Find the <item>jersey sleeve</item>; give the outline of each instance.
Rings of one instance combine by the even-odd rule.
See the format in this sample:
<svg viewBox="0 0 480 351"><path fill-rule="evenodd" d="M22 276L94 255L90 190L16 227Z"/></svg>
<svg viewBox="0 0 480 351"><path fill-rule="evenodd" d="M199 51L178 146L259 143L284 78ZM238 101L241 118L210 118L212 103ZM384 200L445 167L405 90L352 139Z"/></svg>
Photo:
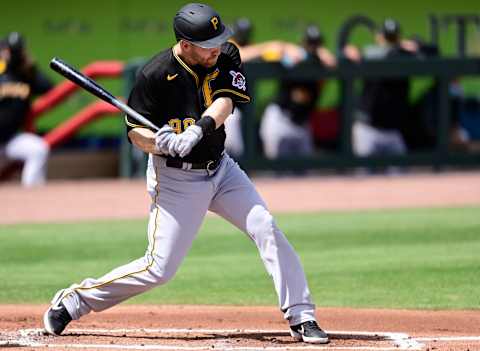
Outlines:
<svg viewBox="0 0 480 351"><path fill-rule="evenodd" d="M250 97L247 86L247 80L242 66L238 49L233 43L226 43L222 48L222 52L224 56L220 69L220 73L217 79L216 78L212 85L212 97L214 100L220 97L230 97L235 104L240 103L246 103L250 102Z"/></svg>
<svg viewBox="0 0 480 351"><path fill-rule="evenodd" d="M144 74L140 72L128 99L128 105L137 112L155 124L151 117L155 115L155 110L159 105L156 101L155 97L152 92L156 91L152 85L153 85ZM150 128L146 126L126 115L125 117L125 121L127 128L127 134L132 129L136 127Z"/></svg>

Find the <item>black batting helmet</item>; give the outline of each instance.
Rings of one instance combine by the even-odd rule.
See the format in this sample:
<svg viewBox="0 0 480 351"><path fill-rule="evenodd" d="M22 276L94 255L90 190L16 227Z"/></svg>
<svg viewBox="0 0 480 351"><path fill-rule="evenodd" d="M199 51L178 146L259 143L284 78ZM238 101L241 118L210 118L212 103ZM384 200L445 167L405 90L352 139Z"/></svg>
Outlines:
<svg viewBox="0 0 480 351"><path fill-rule="evenodd" d="M218 13L211 7L207 5L198 3L190 3L181 8L174 17L173 25L175 34L177 41L183 39L203 48L215 48L220 46L228 40L233 34L231 29L224 25Z"/></svg>

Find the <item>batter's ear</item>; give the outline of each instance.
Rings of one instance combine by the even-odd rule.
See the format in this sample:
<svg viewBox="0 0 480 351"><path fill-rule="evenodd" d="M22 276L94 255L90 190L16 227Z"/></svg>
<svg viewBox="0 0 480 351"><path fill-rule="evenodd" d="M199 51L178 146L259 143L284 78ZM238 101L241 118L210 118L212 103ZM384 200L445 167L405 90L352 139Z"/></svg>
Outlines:
<svg viewBox="0 0 480 351"><path fill-rule="evenodd" d="M192 45L188 41L181 39L180 42L179 41L182 50L188 50Z"/></svg>

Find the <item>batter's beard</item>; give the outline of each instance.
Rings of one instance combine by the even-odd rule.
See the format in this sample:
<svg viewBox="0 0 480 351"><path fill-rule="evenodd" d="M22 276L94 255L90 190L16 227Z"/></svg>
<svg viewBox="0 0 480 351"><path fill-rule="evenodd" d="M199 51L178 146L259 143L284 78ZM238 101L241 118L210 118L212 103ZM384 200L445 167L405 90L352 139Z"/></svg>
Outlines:
<svg viewBox="0 0 480 351"><path fill-rule="evenodd" d="M210 58L205 59L205 58L198 54L193 50L192 51L190 55L190 59L193 64L197 64L206 68L210 68L216 65L218 60L218 56L217 56Z"/></svg>
<svg viewBox="0 0 480 351"><path fill-rule="evenodd" d="M218 58L216 58L212 61L214 62L210 64L210 62L209 64L210 60L206 60L203 66L207 67L205 68L210 68L216 65Z"/></svg>

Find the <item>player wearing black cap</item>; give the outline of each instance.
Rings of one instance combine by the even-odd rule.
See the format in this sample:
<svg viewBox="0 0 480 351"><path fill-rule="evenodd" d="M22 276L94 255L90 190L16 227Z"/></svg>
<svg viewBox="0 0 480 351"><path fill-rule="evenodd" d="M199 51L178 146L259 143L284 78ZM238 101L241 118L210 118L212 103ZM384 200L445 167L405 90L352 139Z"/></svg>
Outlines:
<svg viewBox="0 0 480 351"><path fill-rule="evenodd" d="M30 108L33 97L46 92L53 86L50 80L41 73L28 54L23 36L17 32L13 32L0 42L0 161L7 160L18 160L24 162L21 179L23 186L31 186L43 184L46 179L46 167L49 151L49 145L40 137L32 133L28 133L23 130Z"/></svg>
<svg viewBox="0 0 480 351"><path fill-rule="evenodd" d="M263 143L263 147L266 157L273 159L284 156L295 157L299 155L307 156L313 154L313 139L309 122L310 114L315 109L324 81L283 79L280 83L277 99L266 107L260 126L260 135ZM323 36L318 27L314 25L308 25L302 39L302 46L304 54L304 62L308 62L326 67L331 67L335 65L336 61L332 54L323 46L324 42Z"/></svg>
<svg viewBox="0 0 480 351"><path fill-rule="evenodd" d="M323 46L323 37L317 26L313 25L308 26L304 34L302 45L292 43L279 40L274 40L252 44L253 25L248 18L239 18L233 23L234 33L231 41L237 45L243 62L258 60L273 62L279 62L288 68L306 60L318 61L327 67L332 67L336 65L336 60L329 50ZM287 117L283 117L281 112L273 113L274 117L268 119L267 123L262 119L264 147L267 157L276 158L277 151L267 151L271 149L278 150L278 140L286 135L298 134L298 128L296 124L290 124ZM235 156L241 156L244 150L243 139L240 128L242 115L241 108L235 110L234 114L226 121L225 125L227 136L226 147L229 152ZM302 136L298 137L301 142L293 142L294 148L286 147L294 153L298 151L297 145L311 144L308 129L305 132L301 131ZM288 87L282 84L279 100L289 99ZM302 118L308 118L308 112L305 117L302 112ZM302 125L300 129L306 129ZM313 95L318 95L314 91ZM312 101L317 99L313 97Z"/></svg>
<svg viewBox="0 0 480 351"><path fill-rule="evenodd" d="M253 25L249 18L244 17L236 19L233 25L233 34L231 40L238 46L242 47L251 44L253 31Z"/></svg>
<svg viewBox="0 0 480 351"><path fill-rule="evenodd" d="M367 156L377 154L404 154L407 150L406 145L401 133L401 128L405 120L409 118L409 95L410 85L408 77L382 77L365 79L359 102L352 131L352 143L354 154L361 156ZM364 51L363 59L367 60L410 58L415 55L410 51L405 49L405 45L401 37L401 28L399 23L391 18L387 18L381 24L376 35L376 45L367 46Z"/></svg>
<svg viewBox="0 0 480 351"><path fill-rule="evenodd" d="M87 279L57 293L44 316L44 324L48 333L58 335L72 319L77 319L93 310L100 311L113 306L135 295L167 282L174 276L193 241L208 210L216 213L238 227L255 243L266 268L273 279L280 307L290 325L291 334L295 339L313 343L328 343L328 335L319 328L315 320L314 307L301 263L285 236L277 226L262 199L247 176L223 150L224 137L223 123L237 104L250 101L238 51L233 44L225 42L232 32L223 24L219 15L211 7L201 4L187 4L174 17L174 30L178 42L174 47L158 54L141 70L129 98L129 105L157 125L165 125L156 133L127 119L128 135L134 145L149 154L147 184L152 200L148 230L149 246L143 257L117 269L98 279Z"/></svg>

